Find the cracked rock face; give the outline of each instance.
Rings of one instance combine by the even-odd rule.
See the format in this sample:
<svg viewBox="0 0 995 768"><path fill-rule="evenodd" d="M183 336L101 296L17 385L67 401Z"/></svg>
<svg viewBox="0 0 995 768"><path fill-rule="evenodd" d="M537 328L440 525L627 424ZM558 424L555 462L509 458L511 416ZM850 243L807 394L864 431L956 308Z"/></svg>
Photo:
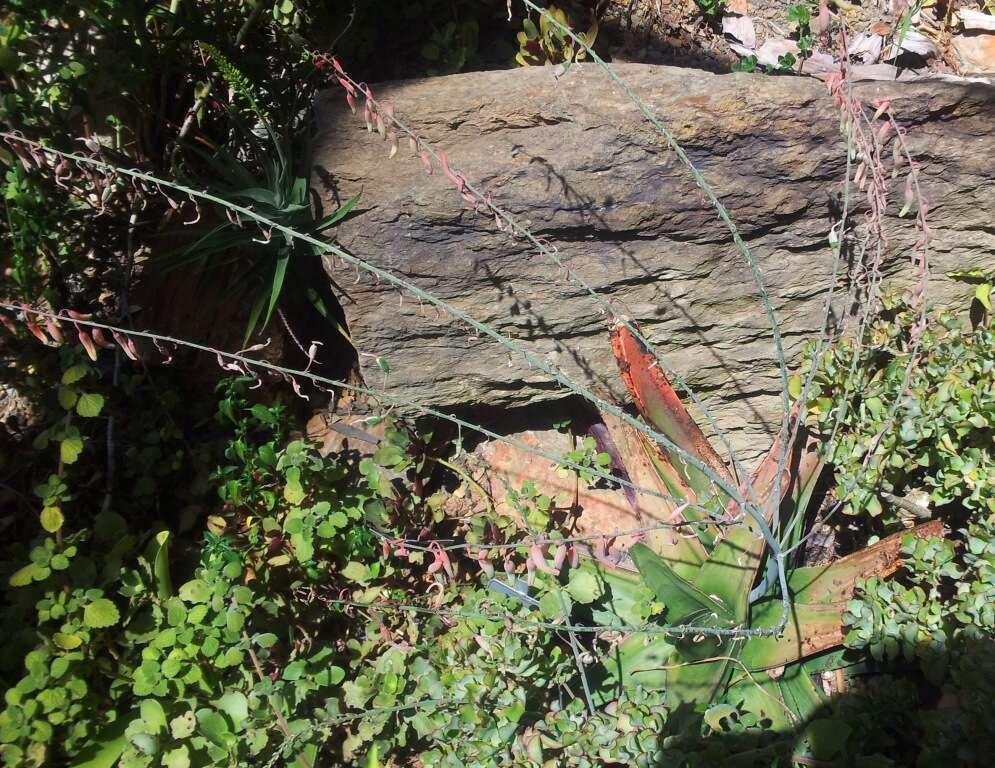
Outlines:
<svg viewBox="0 0 995 768"><path fill-rule="evenodd" d="M373 87L376 97L394 104L399 118L447 155L451 165L556 248L563 263L635 321L672 367L696 389L745 460L764 452L780 419L780 376L769 321L750 270L684 166L621 91L594 65L575 65L556 80L551 67L468 74ZM387 145L331 92L320 105L314 171L326 212L361 190L358 212L334 231L349 252L417 285L500 331L584 386L625 399L608 344L604 312L585 290L529 245L498 230L492 217L475 213L438 169L429 177L403 138L397 157L387 160ZM837 213L845 170L845 149L835 105L820 81L741 74L718 76L692 70L623 64L616 69L671 131L726 205L756 260L778 319L789 362L821 328L834 264L826 237ZM385 378L374 358L389 361L388 389L393 395L442 409L510 408L563 398L570 392L498 344L384 282L329 260L326 267L340 294L368 384L380 388ZM971 288L944 278L947 270L995 266L995 91L989 86L932 82L859 84L854 91L860 99L889 98L921 169L922 188L931 205L930 295L935 304L965 304ZM895 182L884 271L895 286L911 283L910 248L916 237L910 218L898 220L904 177ZM829 324L839 326L852 308L846 263L841 265Z"/></svg>

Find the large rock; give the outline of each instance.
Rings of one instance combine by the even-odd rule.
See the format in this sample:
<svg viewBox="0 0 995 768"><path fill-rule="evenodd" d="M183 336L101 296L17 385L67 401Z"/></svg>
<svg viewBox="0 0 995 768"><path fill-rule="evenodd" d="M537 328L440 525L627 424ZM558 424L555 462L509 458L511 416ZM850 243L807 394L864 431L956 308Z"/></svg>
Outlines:
<svg viewBox="0 0 995 768"><path fill-rule="evenodd" d="M672 366L697 389L747 458L767 448L780 412L780 383L771 334L750 273L724 227L672 152L622 93L595 65L582 65L557 78L551 68L479 73L382 85L373 92L394 104L398 115L449 156L451 164L554 245L571 268L630 313ZM617 395L622 394L607 342L604 317L592 299L536 250L499 232L492 218L476 214L439 171L429 177L403 141L399 155L388 161L386 145L332 93L320 104L315 171L328 209L361 189L360 212L335 231L350 252L400 275L514 338L576 380ZM691 70L622 64L616 69L673 132L727 206L756 258L779 319L789 360L820 328L832 264L827 238L844 176L845 152L837 108L820 81L739 74L717 76ZM384 384L376 356L389 360L388 387L394 394L432 406L457 410L477 405L510 407L562 398L568 393L506 350L384 283L329 262L369 383ZM943 277L946 270L995 265L995 90L991 86L938 82L860 84L855 89L860 99L890 98L921 168L923 190L931 202L930 297L939 303L961 302L970 290ZM895 281L910 282L909 251L915 236L910 218L896 219L902 188L895 188L885 272ZM841 279L833 319L845 314L846 279Z"/></svg>

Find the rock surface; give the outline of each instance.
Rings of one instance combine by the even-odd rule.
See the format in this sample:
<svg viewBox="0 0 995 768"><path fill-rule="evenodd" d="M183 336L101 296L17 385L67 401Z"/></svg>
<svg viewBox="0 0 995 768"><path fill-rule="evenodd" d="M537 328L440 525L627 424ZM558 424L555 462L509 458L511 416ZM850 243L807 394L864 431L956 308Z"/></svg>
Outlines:
<svg viewBox="0 0 995 768"><path fill-rule="evenodd" d="M577 65L557 79L551 67L468 74L373 87L375 95L395 105L398 117L447 154L452 166L555 246L568 266L631 315L673 368L693 385L746 459L766 451L780 414L780 380L770 329L750 273L727 232L680 162L621 92L595 65ZM605 319L594 301L545 257L496 229L493 218L475 213L438 169L429 177L403 141L398 156L388 161L386 143L363 129L362 114L352 115L334 92L320 106L314 168L326 211L362 189L358 212L335 231L348 251L411 281L512 337L577 381L623 398L607 338ZM732 214L756 259L780 322L789 361L819 331L833 266L827 239L844 178L845 153L836 106L821 83L811 79L738 74L717 76L691 70L620 64L617 70L676 136ZM386 378L375 357L389 361L388 389L397 396L439 408L512 407L563 398L568 392L500 346L374 278L329 261L328 272L339 290L368 384L380 388ZM995 87L930 82L859 84L854 90L861 99L889 98L922 170L922 190L931 202L930 298L939 304L965 303L971 288L944 278L947 270L995 266ZM897 219L902 189L895 188L885 272L897 285L910 282L909 249L916 237L910 219ZM834 303L834 323L846 313L847 280L842 273Z"/></svg>

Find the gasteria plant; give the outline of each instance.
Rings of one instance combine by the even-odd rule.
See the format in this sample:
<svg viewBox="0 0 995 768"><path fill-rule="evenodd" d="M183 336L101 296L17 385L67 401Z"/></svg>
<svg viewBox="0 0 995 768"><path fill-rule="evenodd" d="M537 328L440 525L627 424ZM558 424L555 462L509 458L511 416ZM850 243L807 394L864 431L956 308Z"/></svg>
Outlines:
<svg viewBox="0 0 995 768"><path fill-rule="evenodd" d="M843 644L843 617L858 580L894 572L902 537L891 537L825 567L787 567L782 584L788 594L776 598L753 588L765 556L785 561L771 530L787 519L800 526L823 468L818 438L801 426L796 405L787 432L780 435L740 493L763 515L754 517L707 476L712 473L732 484L733 479L664 376L627 327L617 323L611 330L613 349L624 380L642 417L710 469L708 474L617 421L606 419L618 456L639 482L651 482L674 498L654 517L678 524L707 522L707 514L715 525L671 528L628 550L639 574L599 561L584 566L597 578L598 608L593 614L610 628L620 618L611 605L639 604L648 587L657 604L655 619L673 630L669 637L650 640L640 635L627 636L605 657L603 696L620 687L665 688L668 705L690 704L711 707L714 715L732 714L731 703L779 728L794 727L814 712L824 697L811 680L812 671L841 665L838 655L815 658ZM914 529L914 536L942 535L942 525L936 521ZM779 468L784 442L788 441L787 461Z"/></svg>

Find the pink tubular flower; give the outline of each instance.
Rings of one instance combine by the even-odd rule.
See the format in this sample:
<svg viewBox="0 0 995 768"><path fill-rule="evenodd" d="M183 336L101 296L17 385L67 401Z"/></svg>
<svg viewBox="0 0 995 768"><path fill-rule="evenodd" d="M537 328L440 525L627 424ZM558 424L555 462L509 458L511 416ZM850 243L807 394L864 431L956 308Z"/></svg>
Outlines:
<svg viewBox="0 0 995 768"><path fill-rule="evenodd" d="M421 161L426 170L427 175L433 175L433 166L430 158L427 153L423 151L418 155Z"/></svg>
<svg viewBox="0 0 995 768"><path fill-rule="evenodd" d="M553 565L554 569L559 572L565 561L567 553L567 545L561 543L556 548L554 556Z"/></svg>
<svg viewBox="0 0 995 768"><path fill-rule="evenodd" d="M430 573L438 572L440 569L444 569L446 573L450 578L454 577L454 570L448 554L437 542L433 542L427 549L433 556L433 561L426 570Z"/></svg>
<svg viewBox="0 0 995 768"><path fill-rule="evenodd" d="M21 302L24 318L24 322L29 331L40 341L44 344L47 344L49 340L41 330L37 324L30 316L35 313L25 304Z"/></svg>
<svg viewBox="0 0 995 768"><path fill-rule="evenodd" d="M58 321L53 318L46 318L45 320L45 324L46 330L51 338L58 344L61 345L65 341Z"/></svg>
<svg viewBox="0 0 995 768"><path fill-rule="evenodd" d="M355 96L356 90L352 83L342 77L338 77L337 79L339 83L349 95Z"/></svg>
<svg viewBox="0 0 995 768"><path fill-rule="evenodd" d="M85 349L92 362L96 362L97 358L97 351L93 341L89 334L85 330L78 329L79 341Z"/></svg>
<svg viewBox="0 0 995 768"><path fill-rule="evenodd" d="M439 152L439 160L444 174L458 189L462 194L465 190L465 178L461 173L452 171L449 165L445 152Z"/></svg>
<svg viewBox="0 0 995 768"><path fill-rule="evenodd" d="M93 328L92 335L94 342L99 346L106 349L114 349L114 344L106 338L101 328Z"/></svg>
<svg viewBox="0 0 995 768"><path fill-rule="evenodd" d="M17 331L16 325L13 322L7 315L4 311L0 311L0 322L11 334L16 335Z"/></svg>
<svg viewBox="0 0 995 768"><path fill-rule="evenodd" d="M131 338L127 337L116 331L112 331L112 335L128 358L136 362L139 359L137 351Z"/></svg>
<svg viewBox="0 0 995 768"><path fill-rule="evenodd" d="M529 548L529 556L532 561L539 570L549 575L558 575L558 570L553 568L546 560L541 547L534 545Z"/></svg>

